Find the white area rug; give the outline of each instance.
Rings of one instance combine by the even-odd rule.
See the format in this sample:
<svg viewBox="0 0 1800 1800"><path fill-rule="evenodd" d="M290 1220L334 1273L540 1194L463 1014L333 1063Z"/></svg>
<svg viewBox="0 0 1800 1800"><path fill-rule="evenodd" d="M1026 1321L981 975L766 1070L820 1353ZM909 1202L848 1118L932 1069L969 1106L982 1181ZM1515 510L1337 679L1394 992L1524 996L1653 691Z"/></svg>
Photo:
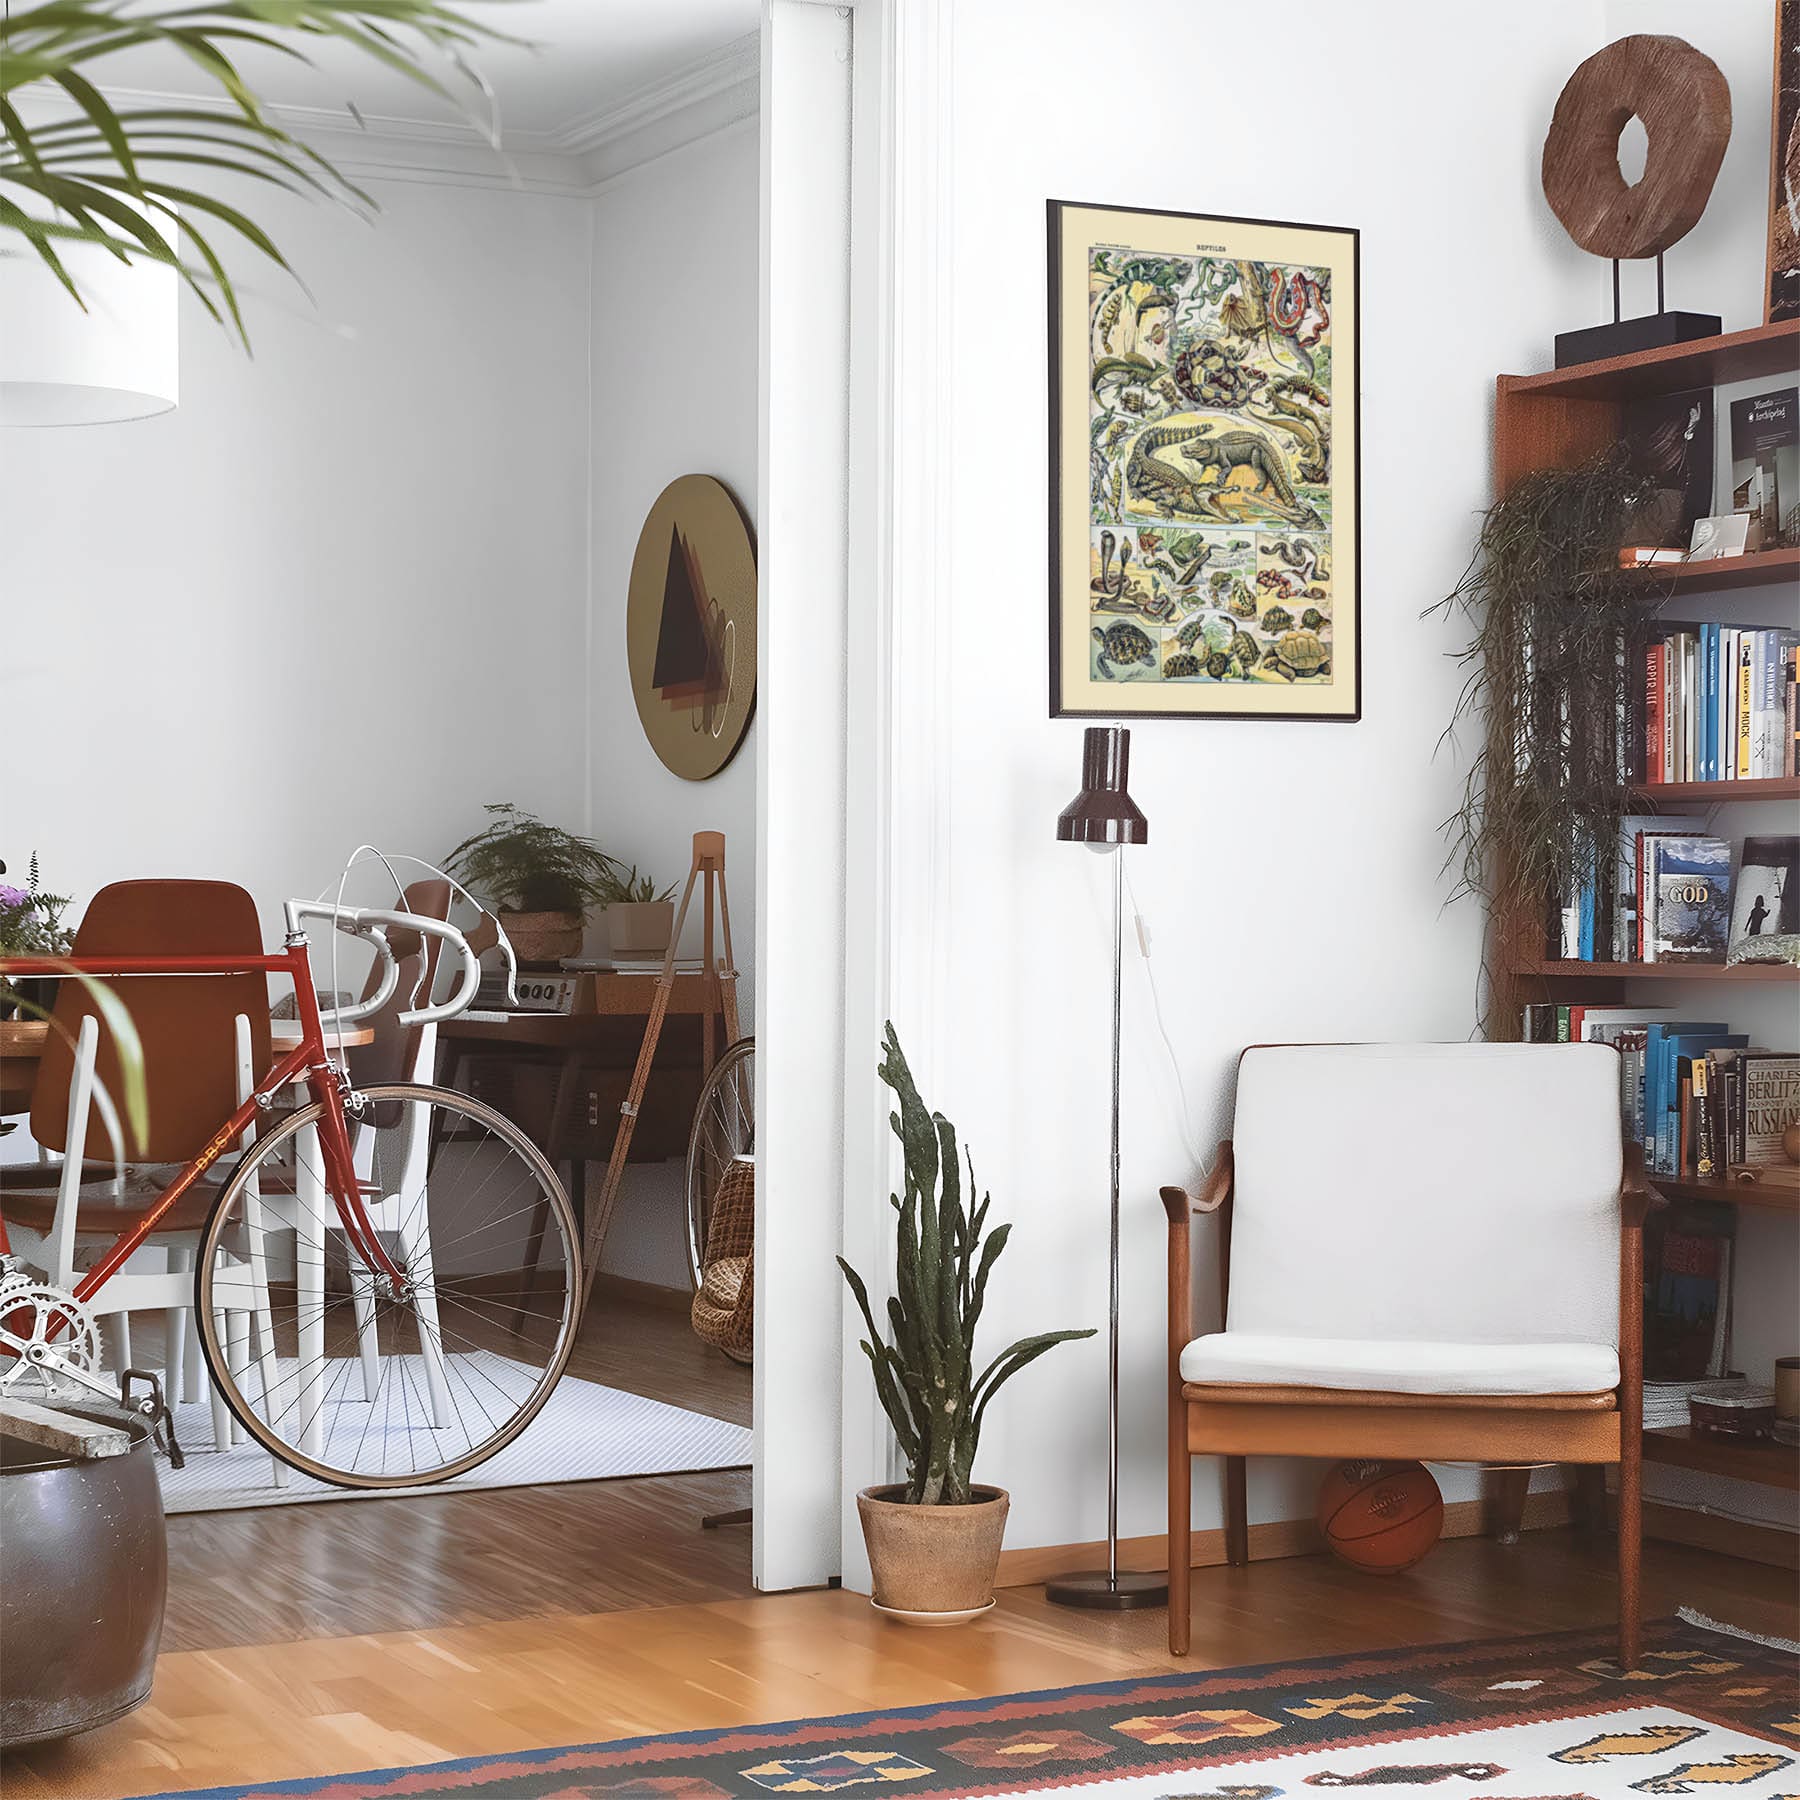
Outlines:
<svg viewBox="0 0 1800 1800"><path fill-rule="evenodd" d="M275 1485L269 1454L249 1439L224 1453L215 1450L211 1406L204 1400L175 1408L176 1435L188 1461L179 1472L157 1457L166 1510L170 1514L334 1500L354 1500L746 1467L752 1459L752 1432L747 1428L588 1381L565 1376L525 1433L491 1460L453 1481L373 1492L328 1486L289 1469L283 1486ZM382 1467L382 1458L366 1451L363 1466Z"/></svg>

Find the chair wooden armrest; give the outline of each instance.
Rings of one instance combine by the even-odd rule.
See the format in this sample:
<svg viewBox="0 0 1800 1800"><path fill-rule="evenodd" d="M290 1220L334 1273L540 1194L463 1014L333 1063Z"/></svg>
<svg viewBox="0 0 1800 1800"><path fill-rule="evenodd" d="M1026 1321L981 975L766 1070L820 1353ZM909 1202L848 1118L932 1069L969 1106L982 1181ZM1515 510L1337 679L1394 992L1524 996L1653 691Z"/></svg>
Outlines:
<svg viewBox="0 0 1800 1800"><path fill-rule="evenodd" d="M1167 1215L1172 1226L1186 1221L1191 1214L1205 1214L1217 1212L1231 1195L1234 1169L1232 1141L1228 1139L1221 1141L1216 1151L1214 1163L1197 1197L1178 1186L1164 1186L1160 1191Z"/></svg>

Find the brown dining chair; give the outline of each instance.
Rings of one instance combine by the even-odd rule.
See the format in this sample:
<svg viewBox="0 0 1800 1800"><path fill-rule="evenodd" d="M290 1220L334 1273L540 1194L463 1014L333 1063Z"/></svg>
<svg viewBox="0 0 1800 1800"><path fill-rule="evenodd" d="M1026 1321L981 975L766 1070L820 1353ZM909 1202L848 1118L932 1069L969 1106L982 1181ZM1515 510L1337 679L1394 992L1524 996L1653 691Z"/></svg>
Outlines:
<svg viewBox="0 0 1800 1800"><path fill-rule="evenodd" d="M77 981L60 981L51 1031L36 1073L30 1112L30 1132L41 1150L60 1155L61 1162L9 1166L2 1172L7 1225L37 1240L36 1261L52 1283L74 1286L80 1249L105 1245L140 1222L174 1168L195 1156L240 1103L241 1093L271 1062L267 978L254 973L209 976L133 976L108 984L138 1033L145 1104L143 1137L131 1138L122 1099L131 1074L91 992ZM119 881L100 889L85 911L72 950L78 957L262 954L264 947L254 901L241 887L221 881L171 879ZM131 1362L130 1313L161 1310L165 1325L165 1372L170 1401L200 1398L201 1362L193 1319L195 1249L218 1184L197 1182L158 1223L147 1243L166 1253L163 1271L142 1269L143 1251L87 1303L108 1325L112 1356L122 1369ZM214 1426L220 1449L241 1433L215 1394ZM116 1148L94 1088L110 1096L126 1140Z"/></svg>
<svg viewBox="0 0 1800 1800"><path fill-rule="evenodd" d="M1188 1652L1192 1458L1223 1458L1226 1560L1249 1561L1245 1459L1255 1455L1617 1467L1619 1662L1631 1668L1639 1655L1642 1220L1651 1201L1637 1145L1621 1141L1618 1053L1604 1045L1461 1044L1257 1046L1240 1058L1233 1126L1197 1199L1175 1186L1162 1190L1168 1218L1168 1508L1171 1653ZM1216 1217L1221 1329L1195 1332L1190 1285L1190 1218L1195 1212Z"/></svg>

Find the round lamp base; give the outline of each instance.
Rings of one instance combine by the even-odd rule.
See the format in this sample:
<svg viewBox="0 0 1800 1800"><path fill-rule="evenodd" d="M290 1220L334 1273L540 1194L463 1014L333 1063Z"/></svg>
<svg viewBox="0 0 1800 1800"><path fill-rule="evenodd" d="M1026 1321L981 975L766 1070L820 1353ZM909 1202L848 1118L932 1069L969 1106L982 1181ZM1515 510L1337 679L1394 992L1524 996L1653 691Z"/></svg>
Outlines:
<svg viewBox="0 0 1800 1800"><path fill-rule="evenodd" d="M1166 1605L1168 1598L1168 1577L1162 1572L1121 1571L1111 1578L1105 1570L1080 1572L1053 1579L1045 1584L1046 1599L1059 1605L1092 1610L1135 1610Z"/></svg>

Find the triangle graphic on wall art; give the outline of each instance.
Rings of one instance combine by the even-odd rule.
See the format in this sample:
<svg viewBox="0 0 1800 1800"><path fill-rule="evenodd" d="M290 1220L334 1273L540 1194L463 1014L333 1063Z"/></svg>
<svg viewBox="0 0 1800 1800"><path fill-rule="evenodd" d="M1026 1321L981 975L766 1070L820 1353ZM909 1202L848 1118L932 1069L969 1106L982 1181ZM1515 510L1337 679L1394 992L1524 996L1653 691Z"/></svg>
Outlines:
<svg viewBox="0 0 1800 1800"><path fill-rule="evenodd" d="M672 527L667 570L651 681L666 702L679 703L704 699L717 690L723 672L707 626L704 576L691 546L676 527Z"/></svg>

